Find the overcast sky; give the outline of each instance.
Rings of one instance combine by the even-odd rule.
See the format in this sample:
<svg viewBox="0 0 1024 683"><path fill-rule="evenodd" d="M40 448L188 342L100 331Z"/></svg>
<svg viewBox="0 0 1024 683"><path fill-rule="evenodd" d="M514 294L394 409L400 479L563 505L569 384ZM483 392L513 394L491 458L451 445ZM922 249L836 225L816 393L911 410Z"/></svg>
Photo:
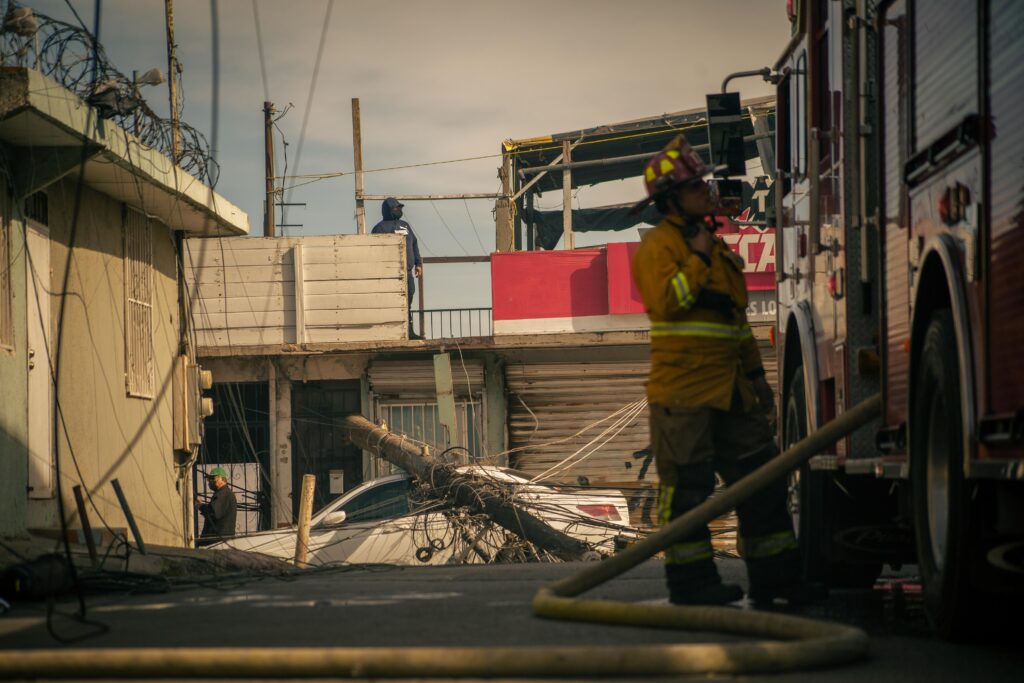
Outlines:
<svg viewBox="0 0 1024 683"><path fill-rule="evenodd" d="M717 91L725 74L773 64L790 36L784 0L555 0L506 2L439 0L337 0L333 6L298 173L352 171L351 97L361 99L364 166L370 169L499 153L501 140L542 135L703 106L705 93ZM219 122L215 153L222 169L217 191L248 212L254 235L262 234L263 172L263 83L252 0L222 0L218 3L221 53ZM327 6L326 0L257 0L269 98L279 108L296 105L278 124L288 145L289 174L295 173L300 131ZM167 71L163 0L105 0L99 37L114 65L124 73L156 67ZM494 247L493 201L409 202L405 215L418 234L424 256L488 253ZM198 0L175 1L175 29L184 78L185 120L212 137L211 3ZM493 159L367 174L365 191L374 194L491 192L500 187L495 173L501 160ZM347 176L306 185L292 192L289 200L308 204L288 210L287 221L305 226L286 229L287 234L355 233L353 177ZM426 282L428 308L490 305L488 270L484 265L431 267ZM583 207L637 199L644 192L639 179L580 189L576 202ZM64 1L22 0L24 4L62 20L75 21ZM636 239L635 230L621 233L578 234L577 246ZM145 88L143 94L156 111L167 114L167 87ZM744 98L770 94L769 87L756 78L736 82ZM94 19L92 0L70 0L91 30ZM540 197L539 207L561 206L560 194ZM379 205L367 205L368 230L379 218ZM283 156L278 145L278 173L283 173Z"/></svg>

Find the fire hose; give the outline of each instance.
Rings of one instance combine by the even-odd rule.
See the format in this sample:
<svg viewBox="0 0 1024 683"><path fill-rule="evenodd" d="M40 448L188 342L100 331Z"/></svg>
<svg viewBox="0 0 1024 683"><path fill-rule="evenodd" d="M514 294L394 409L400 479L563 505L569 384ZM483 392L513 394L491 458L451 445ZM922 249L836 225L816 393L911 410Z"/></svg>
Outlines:
<svg viewBox="0 0 1024 683"><path fill-rule="evenodd" d="M760 641L629 646L452 647L294 648L174 648L72 649L7 652L0 658L0 677L9 678L157 678L180 677L229 678L342 677L381 678L606 677L763 673L820 668L851 663L867 656L868 637L856 627L779 613L740 610L723 607L685 607L576 599L579 595L631 569L736 505L881 414L881 398L878 394L837 417L754 472L624 551L539 590L533 601L534 614L541 618L719 633L771 639Z"/></svg>

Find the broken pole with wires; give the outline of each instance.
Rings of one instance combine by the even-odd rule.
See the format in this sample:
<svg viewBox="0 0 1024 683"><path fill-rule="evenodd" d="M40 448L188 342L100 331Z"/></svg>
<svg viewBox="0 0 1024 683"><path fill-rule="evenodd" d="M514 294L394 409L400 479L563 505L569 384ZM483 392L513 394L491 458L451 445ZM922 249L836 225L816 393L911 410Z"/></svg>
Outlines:
<svg viewBox="0 0 1024 683"><path fill-rule="evenodd" d="M512 502L509 497L494 493L489 487L457 473L454 467L432 457L401 435L392 433L377 426L362 416L355 415L345 418L343 424L351 441L359 447L377 455L437 489L447 490L456 503L486 514L493 522L537 547L560 559L568 561L584 559L589 549L586 544L555 529Z"/></svg>

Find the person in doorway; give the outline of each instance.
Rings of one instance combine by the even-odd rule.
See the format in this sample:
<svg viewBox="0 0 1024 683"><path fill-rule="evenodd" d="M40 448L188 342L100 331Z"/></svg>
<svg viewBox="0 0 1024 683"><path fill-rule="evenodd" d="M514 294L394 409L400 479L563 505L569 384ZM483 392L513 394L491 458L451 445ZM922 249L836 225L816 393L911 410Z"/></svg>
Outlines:
<svg viewBox="0 0 1024 683"><path fill-rule="evenodd" d="M201 504L197 498L200 512L204 518L204 524L198 545L207 545L235 536L237 503L235 496L227 480L227 473L224 468L219 466L213 468L207 475L209 485L213 490L213 496L206 502Z"/></svg>
<svg viewBox="0 0 1024 683"><path fill-rule="evenodd" d="M422 276L422 262L415 233L408 222L402 220L404 205L395 198L389 196L382 204L382 220L373 227L372 234L396 234L405 236L406 249L408 321L409 339L420 339L424 338L414 332L412 321L412 302L416 289L415 283L416 279Z"/></svg>
<svg viewBox="0 0 1024 683"><path fill-rule="evenodd" d="M742 262L714 232L716 207L708 184L702 179L710 170L681 134L647 163L644 173L648 196L635 211L654 201L664 219L644 236L633 260L633 275L651 322L651 366L647 391L650 408L651 442L659 478L658 519L663 526L701 504L713 493L717 473L730 485L778 455L768 419L774 408L773 391L766 379L758 348L746 318L747 295ZM751 601L762 606L781 598L792 604L808 600L799 580L797 545L786 503L786 482L778 481L738 506L738 548L747 565ZM674 604L728 604L744 597L740 586L723 583L714 562L710 532L706 526L667 549L665 567L670 600Z"/></svg>

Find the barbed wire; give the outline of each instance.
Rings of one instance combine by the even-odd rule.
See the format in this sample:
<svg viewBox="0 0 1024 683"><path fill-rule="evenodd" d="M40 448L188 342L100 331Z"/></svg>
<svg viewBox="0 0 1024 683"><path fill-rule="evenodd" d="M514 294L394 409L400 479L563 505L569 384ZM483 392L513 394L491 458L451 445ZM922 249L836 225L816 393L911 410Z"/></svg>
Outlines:
<svg viewBox="0 0 1024 683"><path fill-rule="evenodd" d="M33 69L55 81L98 110L101 117L112 121L135 136L145 146L159 151L196 178L214 188L219 177L219 166L212 156L210 145L203 134L187 123L178 120L179 143L177 159L174 158L173 132L174 122L156 114L139 94L139 84L117 69L89 31L28 9L11 0L7 2L0 31L0 65ZM96 81L93 87L92 72L94 50L96 57ZM178 78L180 74L167 74L165 78Z"/></svg>

